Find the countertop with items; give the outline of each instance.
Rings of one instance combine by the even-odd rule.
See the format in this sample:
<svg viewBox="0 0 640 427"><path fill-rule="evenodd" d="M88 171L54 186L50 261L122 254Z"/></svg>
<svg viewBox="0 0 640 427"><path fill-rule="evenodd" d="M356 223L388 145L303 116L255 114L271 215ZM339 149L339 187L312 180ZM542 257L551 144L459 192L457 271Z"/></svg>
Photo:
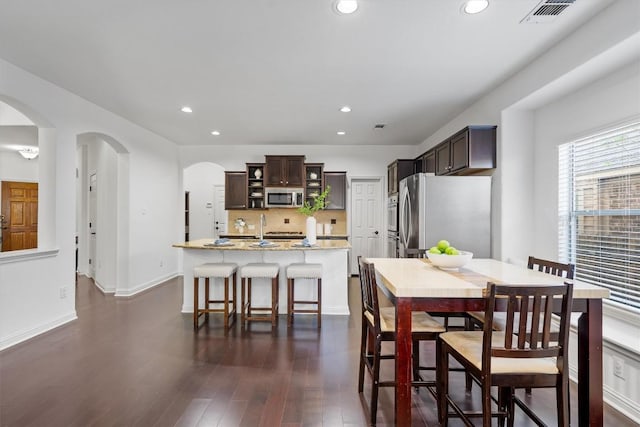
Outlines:
<svg viewBox="0 0 640 427"><path fill-rule="evenodd" d="M284 241L265 239L263 240L247 238L238 238L202 239L186 242L174 244L173 247L188 249L205 249L228 250L243 250L247 251L266 250L278 251L297 250L319 250L348 249L352 247L347 240L343 239L318 240L315 244L311 245L297 235L297 239Z"/></svg>
<svg viewBox="0 0 640 427"><path fill-rule="evenodd" d="M304 237L303 233L297 232L268 232L264 234L264 240L302 240ZM252 232L247 233L228 233L220 234L220 238L237 239L259 239L259 234ZM317 240L348 240L349 235L343 234L317 234Z"/></svg>

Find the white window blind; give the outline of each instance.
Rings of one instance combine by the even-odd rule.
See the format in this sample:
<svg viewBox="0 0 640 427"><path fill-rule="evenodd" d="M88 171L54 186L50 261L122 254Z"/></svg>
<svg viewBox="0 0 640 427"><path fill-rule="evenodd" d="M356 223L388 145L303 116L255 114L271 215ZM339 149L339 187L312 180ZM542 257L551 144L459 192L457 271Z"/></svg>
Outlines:
<svg viewBox="0 0 640 427"><path fill-rule="evenodd" d="M619 126L591 136L559 146L559 254L562 262L572 262L576 265L575 278L582 281L609 288L613 300L640 310L640 119L633 123Z"/></svg>

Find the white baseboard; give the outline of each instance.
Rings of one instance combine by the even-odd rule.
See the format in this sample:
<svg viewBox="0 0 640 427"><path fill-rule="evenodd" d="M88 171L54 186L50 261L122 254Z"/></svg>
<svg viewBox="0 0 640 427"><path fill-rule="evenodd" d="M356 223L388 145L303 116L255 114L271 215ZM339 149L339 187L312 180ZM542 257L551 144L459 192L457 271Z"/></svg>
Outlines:
<svg viewBox="0 0 640 427"><path fill-rule="evenodd" d="M616 410L640 425L640 411L637 403L628 398L609 386L605 384L603 388L603 397L605 402Z"/></svg>
<svg viewBox="0 0 640 427"><path fill-rule="evenodd" d="M77 315L75 311L73 312L54 320L27 330L15 333L1 340L0 341L0 351L5 349L49 331L77 319Z"/></svg>
<svg viewBox="0 0 640 427"><path fill-rule="evenodd" d="M115 294L116 290L114 289L107 289L102 286L98 281L94 279L94 285L104 294Z"/></svg>
<svg viewBox="0 0 640 427"><path fill-rule="evenodd" d="M171 273L164 276L159 277L150 281L139 285L131 289L118 289L114 292L116 297L130 297L150 289L165 282L178 276L178 273Z"/></svg>

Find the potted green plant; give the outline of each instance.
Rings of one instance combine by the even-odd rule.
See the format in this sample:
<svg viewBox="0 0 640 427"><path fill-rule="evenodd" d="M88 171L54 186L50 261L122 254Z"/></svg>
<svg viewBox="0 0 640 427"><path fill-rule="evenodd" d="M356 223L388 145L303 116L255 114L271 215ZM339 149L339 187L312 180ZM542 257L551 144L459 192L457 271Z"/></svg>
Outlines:
<svg viewBox="0 0 640 427"><path fill-rule="evenodd" d="M316 244L316 226L317 222L314 216L315 213L326 208L329 203L328 196L330 192L330 186L326 186L325 190L321 193L313 198L313 204L306 200L300 208L297 211L307 216L306 225L306 237L309 244Z"/></svg>

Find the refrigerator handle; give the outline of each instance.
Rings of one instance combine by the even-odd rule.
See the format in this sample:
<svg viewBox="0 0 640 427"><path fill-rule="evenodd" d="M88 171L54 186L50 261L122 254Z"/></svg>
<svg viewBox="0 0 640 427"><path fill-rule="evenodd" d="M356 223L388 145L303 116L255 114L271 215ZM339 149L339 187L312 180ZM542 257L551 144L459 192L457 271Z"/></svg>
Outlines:
<svg viewBox="0 0 640 427"><path fill-rule="evenodd" d="M403 187L402 192L400 196L400 236L403 246L406 247L408 243L408 236L411 233L407 229L410 225L410 221L407 221L407 215L411 214L410 206L410 202L408 192L406 187Z"/></svg>

